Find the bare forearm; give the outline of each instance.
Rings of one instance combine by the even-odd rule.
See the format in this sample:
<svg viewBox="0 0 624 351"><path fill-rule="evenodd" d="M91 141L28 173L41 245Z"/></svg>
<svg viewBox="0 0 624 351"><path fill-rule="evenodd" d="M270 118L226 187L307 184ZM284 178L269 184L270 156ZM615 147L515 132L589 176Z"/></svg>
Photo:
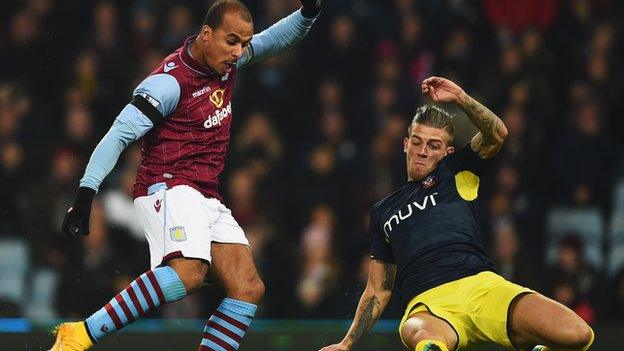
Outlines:
<svg viewBox="0 0 624 351"><path fill-rule="evenodd" d="M368 289L366 289L359 302L354 319L350 328L342 343L350 348L363 336L371 329L378 320L388 303L390 296L390 291L376 294Z"/></svg>
<svg viewBox="0 0 624 351"><path fill-rule="evenodd" d="M481 131L475 135L471 141L470 145L473 150L478 153L482 159L487 159L492 157L497 154L507 136L507 129L502 120L486 107L465 93L462 93L459 97L457 104L467 115L473 124Z"/></svg>
<svg viewBox="0 0 624 351"><path fill-rule="evenodd" d="M485 140L490 143L502 143L507 135L507 130L502 120L495 114L485 106L464 92L458 99L457 104L467 115L471 121L479 130Z"/></svg>

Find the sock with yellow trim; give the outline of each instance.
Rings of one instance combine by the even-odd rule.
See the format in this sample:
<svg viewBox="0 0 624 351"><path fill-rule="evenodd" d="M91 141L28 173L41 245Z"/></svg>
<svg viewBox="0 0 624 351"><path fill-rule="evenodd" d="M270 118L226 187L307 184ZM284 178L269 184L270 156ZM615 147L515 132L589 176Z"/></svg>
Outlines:
<svg viewBox="0 0 624 351"><path fill-rule="evenodd" d="M449 351L445 344L443 342L436 340L421 340L416 346L415 351Z"/></svg>

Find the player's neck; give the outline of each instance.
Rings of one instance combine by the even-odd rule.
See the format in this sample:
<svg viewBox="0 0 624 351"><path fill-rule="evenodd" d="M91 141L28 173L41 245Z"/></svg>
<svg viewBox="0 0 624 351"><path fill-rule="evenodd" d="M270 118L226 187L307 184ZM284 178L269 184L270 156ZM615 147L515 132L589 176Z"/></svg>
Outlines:
<svg viewBox="0 0 624 351"><path fill-rule="evenodd" d="M202 44L195 39L190 44L188 49L188 53L192 58L203 66L205 67L209 67L206 63L204 58L203 55L203 51L201 46Z"/></svg>

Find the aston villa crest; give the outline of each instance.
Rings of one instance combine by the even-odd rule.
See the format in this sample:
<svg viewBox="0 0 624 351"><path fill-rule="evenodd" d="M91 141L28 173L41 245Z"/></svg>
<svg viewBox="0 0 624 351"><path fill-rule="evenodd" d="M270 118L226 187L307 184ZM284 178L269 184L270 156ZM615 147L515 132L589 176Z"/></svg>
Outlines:
<svg viewBox="0 0 624 351"><path fill-rule="evenodd" d="M434 175L429 175L421 182L422 188L429 188L435 185L435 179Z"/></svg>

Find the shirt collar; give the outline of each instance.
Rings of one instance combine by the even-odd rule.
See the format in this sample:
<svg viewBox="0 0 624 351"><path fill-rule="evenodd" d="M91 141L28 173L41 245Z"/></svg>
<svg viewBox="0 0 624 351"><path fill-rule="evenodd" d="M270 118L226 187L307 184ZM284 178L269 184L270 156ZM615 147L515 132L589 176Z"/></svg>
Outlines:
<svg viewBox="0 0 624 351"><path fill-rule="evenodd" d="M208 76L209 75L213 75L214 73L211 68L203 65L193 58L189 53L191 44L194 42L198 35L193 35L186 39L181 51L179 53L181 61L188 67L192 70L200 74Z"/></svg>

